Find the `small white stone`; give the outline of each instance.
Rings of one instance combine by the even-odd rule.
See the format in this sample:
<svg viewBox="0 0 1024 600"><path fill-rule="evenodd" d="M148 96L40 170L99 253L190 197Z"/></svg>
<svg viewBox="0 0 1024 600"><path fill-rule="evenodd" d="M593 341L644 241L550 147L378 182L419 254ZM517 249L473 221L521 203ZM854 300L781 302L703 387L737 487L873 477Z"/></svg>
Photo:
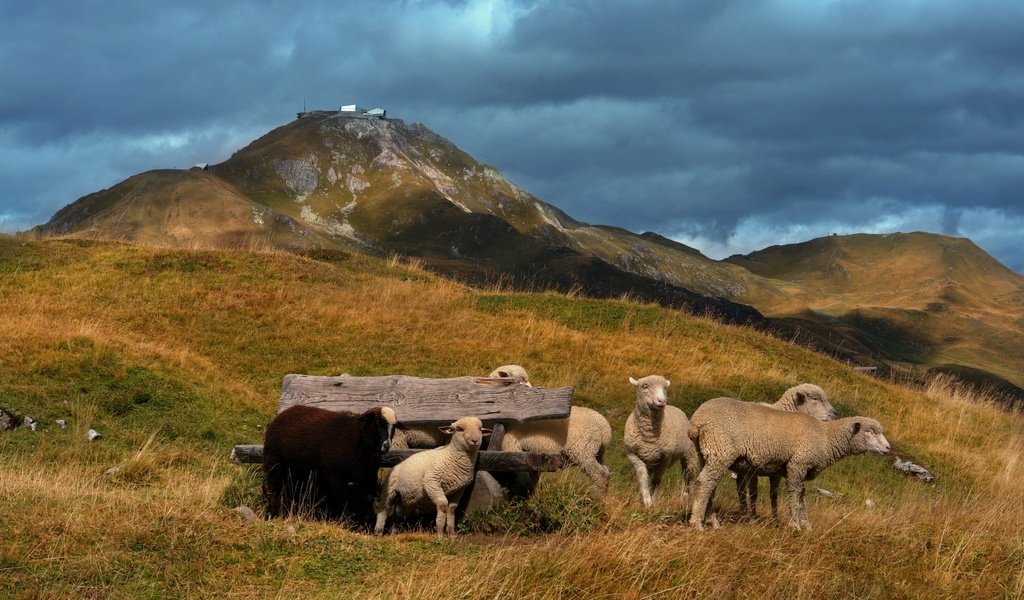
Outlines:
<svg viewBox="0 0 1024 600"><path fill-rule="evenodd" d="M67 428L67 421L63 419L59 419L55 421L57 425L61 430L66 430Z"/></svg>
<svg viewBox="0 0 1024 600"><path fill-rule="evenodd" d="M870 498L866 500L865 504L868 509L874 509L875 507L875 502L871 499Z"/></svg>
<svg viewBox="0 0 1024 600"><path fill-rule="evenodd" d="M253 521L258 520L258 518L254 511L247 506L239 506L233 509L233 511L240 515L243 518L248 521Z"/></svg>
<svg viewBox="0 0 1024 600"><path fill-rule="evenodd" d="M86 435L86 439L91 442L96 440L102 438L102 434L94 429L89 429Z"/></svg>

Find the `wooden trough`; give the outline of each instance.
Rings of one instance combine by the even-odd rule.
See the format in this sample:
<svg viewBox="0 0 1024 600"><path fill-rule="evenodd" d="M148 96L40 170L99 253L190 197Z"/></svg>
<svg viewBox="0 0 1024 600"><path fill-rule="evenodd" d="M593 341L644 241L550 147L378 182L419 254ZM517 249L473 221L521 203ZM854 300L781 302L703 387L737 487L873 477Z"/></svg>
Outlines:
<svg viewBox="0 0 1024 600"><path fill-rule="evenodd" d="M345 375L335 377L289 374L284 377L278 413L294 405L308 405L335 411L361 413L375 406L389 406L394 409L400 423L406 425L439 425L448 424L464 416L476 416L495 430L478 454L476 479L463 496L470 498L467 509L487 509L503 498L503 491L489 472L529 472L556 471L563 465L560 454L509 452L486 449L500 447L505 424L540 419L565 418L569 416L573 391L572 387L552 388L531 387L515 383L514 379L467 377L438 379L403 376L356 377ZM237 463L262 463L262 445L237 445L230 456ZM420 450L391 450L382 457L383 466L391 467Z"/></svg>

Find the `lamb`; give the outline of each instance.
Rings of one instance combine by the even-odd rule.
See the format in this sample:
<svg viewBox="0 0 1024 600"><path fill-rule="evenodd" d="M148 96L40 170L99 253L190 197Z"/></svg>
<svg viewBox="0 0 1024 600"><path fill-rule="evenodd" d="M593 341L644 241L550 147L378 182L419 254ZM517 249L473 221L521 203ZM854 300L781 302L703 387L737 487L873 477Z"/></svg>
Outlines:
<svg viewBox="0 0 1024 600"><path fill-rule="evenodd" d="M427 510L432 506L436 509L436 534L455 534L455 510L465 488L473 480L476 460L483 436L490 434L490 430L483 427L481 421L474 417L463 417L448 426L440 427L441 431L452 436L448 445L415 454L401 462L392 469L385 482L380 508L377 513L375 534L383 534L388 513L412 514Z"/></svg>
<svg viewBox="0 0 1024 600"><path fill-rule="evenodd" d="M761 403L761 405L784 411L805 413L822 421L830 421L836 419L836 413L823 389L813 384L805 383L790 388L784 392L780 399L773 404ZM741 512L752 519L756 517L756 504L758 493L757 473L732 468L737 474L736 482ZM777 519L777 496L778 486L783 473L769 474L772 517Z"/></svg>
<svg viewBox="0 0 1024 600"><path fill-rule="evenodd" d="M850 417L825 423L805 414L782 411L730 398L716 398L703 403L690 418L689 436L704 460L695 488L690 523L701 530L719 479L732 466L761 475L785 472L789 491L790 527L810 529L804 502L804 482L815 478L820 472L846 456L868 452L888 454L891 448L878 421L865 417Z"/></svg>
<svg viewBox="0 0 1024 600"><path fill-rule="evenodd" d="M391 446L396 449L419 448L436 448L446 443L446 438L435 426L411 426L396 431ZM513 378L514 383L532 387L527 372L521 365L504 365L492 371L488 377L493 378Z"/></svg>
<svg viewBox="0 0 1024 600"><path fill-rule="evenodd" d="M391 407L375 407L359 415L332 411L304 405L295 405L278 414L267 427L265 435L263 465L265 476L263 491L268 506L267 517L274 518L282 514L282 504L287 513L301 500L308 499L325 509L329 516L369 521L373 515L373 501L377 491L377 479L382 455L387 452L397 419Z"/></svg>
<svg viewBox="0 0 1024 600"><path fill-rule="evenodd" d="M701 460L688 436L689 423L684 412L676 407L667 405L667 389L671 382L663 377L652 374L639 380L630 377L629 382L636 387L636 400L634 409L627 418L624 433L624 443L627 459L632 466L637 477L644 506L649 507L653 505L653 496L660 484L664 472L680 460L685 483L684 489L688 495L700 470Z"/></svg>

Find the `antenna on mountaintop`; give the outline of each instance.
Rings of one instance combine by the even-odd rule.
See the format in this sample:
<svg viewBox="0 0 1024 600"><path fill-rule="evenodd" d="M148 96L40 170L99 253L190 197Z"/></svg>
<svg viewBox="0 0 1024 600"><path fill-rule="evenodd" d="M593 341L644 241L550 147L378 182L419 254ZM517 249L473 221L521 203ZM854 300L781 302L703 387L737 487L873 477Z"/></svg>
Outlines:
<svg viewBox="0 0 1024 600"><path fill-rule="evenodd" d="M306 112L306 97L304 94L303 99L303 112Z"/></svg>

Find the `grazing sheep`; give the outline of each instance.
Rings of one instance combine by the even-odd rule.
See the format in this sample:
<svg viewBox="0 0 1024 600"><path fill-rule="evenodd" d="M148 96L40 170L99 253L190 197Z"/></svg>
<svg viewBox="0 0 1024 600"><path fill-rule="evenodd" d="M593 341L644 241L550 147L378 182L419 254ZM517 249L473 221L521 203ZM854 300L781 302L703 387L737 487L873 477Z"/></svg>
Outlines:
<svg viewBox="0 0 1024 600"><path fill-rule="evenodd" d="M795 528L810 528L804 501L804 482L815 478L819 473L845 456L867 452L888 453L891 448L878 421L865 417L852 417L829 422L823 422L804 414L783 411L730 398L716 398L703 403L690 418L689 435L705 461L695 487L690 523L701 530L720 477L732 466L761 475L786 473L790 501L790 525Z"/></svg>
<svg viewBox="0 0 1024 600"><path fill-rule="evenodd" d="M389 407L376 407L358 415L302 405L295 405L278 414L267 427L265 434L263 464L265 479L263 490L268 506L267 515L271 519L282 514L282 503L285 513L292 511L293 505L307 499L323 506L329 516L362 520L372 519L374 498L377 491L377 479L382 455L387 452L397 419L394 410Z"/></svg>
<svg viewBox="0 0 1024 600"><path fill-rule="evenodd" d="M566 463L577 466L591 479L594 489L603 497L607 492L611 472L604 463L604 454L612 438L611 428L607 420L598 412L587 407L571 406L569 417L561 419L545 419L507 425L501 445L502 451L519 451L561 454ZM540 472L531 472L530 487L534 487L539 479Z"/></svg>
<svg viewBox="0 0 1024 600"><path fill-rule="evenodd" d="M636 400L634 409L627 418L625 425L624 438L627 459L632 466L637 477L644 506L649 507L653 505L653 496L660 484L664 472L679 460L685 483L685 492L689 493L700 469L700 458L688 436L689 423L684 412L676 407L667 405L667 389L671 382L662 376L652 375L638 380L630 377L629 382L636 387Z"/></svg>
<svg viewBox="0 0 1024 600"><path fill-rule="evenodd" d="M473 480L477 455L484 435L491 433L489 429L483 428L481 421L474 417L463 417L448 426L439 428L442 432L453 436L447 445L415 454L393 467L386 480L374 532L382 535L388 514L393 511L403 514L414 514L428 510L432 506L436 511L436 534L455 534L455 510L464 489Z"/></svg>
<svg viewBox="0 0 1024 600"><path fill-rule="evenodd" d="M392 448L396 449L419 448L437 448L445 443L446 437L435 426L409 426L403 429L396 430L392 442ZM488 377L493 378L512 378L514 383L532 387L526 370L520 365L504 365L494 370Z"/></svg>
<svg viewBox="0 0 1024 600"><path fill-rule="evenodd" d="M761 403L774 409L807 414L822 421L830 421L836 419L836 413L823 389L813 384L805 383L790 388L784 392L780 399L773 404ZM746 470L733 468L737 475L736 482L741 512L752 519L756 517L756 505L758 493L758 483L757 474ZM777 519L777 493L779 482L784 473L769 474L772 517Z"/></svg>
<svg viewBox="0 0 1024 600"><path fill-rule="evenodd" d="M596 411L585 407L571 406L569 417L561 419L545 419L507 425L500 449L504 451L520 451L561 454L566 463L577 466L590 478L596 491L603 496L607 493L610 471L604 463L604 454L611 441L611 428L606 419ZM496 368L489 377L511 377L518 383L532 387L526 370L518 365L507 365ZM539 479L540 472L530 472L524 487L532 491ZM514 483L503 477L501 481L507 485L519 485L518 480Z"/></svg>

